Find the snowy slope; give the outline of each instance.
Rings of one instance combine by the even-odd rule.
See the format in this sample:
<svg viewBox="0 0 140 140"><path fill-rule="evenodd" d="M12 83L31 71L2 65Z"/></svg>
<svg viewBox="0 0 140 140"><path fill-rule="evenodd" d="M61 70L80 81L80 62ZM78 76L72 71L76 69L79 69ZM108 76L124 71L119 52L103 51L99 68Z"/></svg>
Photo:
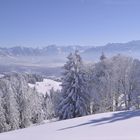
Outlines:
<svg viewBox="0 0 140 140"><path fill-rule="evenodd" d="M117 112L113 113L105 113L94 115L87 116L78 118L61 121L53 122L48 122L45 124L24 129L0 134L0 140L140 140L140 110L136 111Z"/></svg>
<svg viewBox="0 0 140 140"><path fill-rule="evenodd" d="M41 82L36 82L36 84L30 84L29 82L29 86L32 88L34 88L35 87L38 92L44 94L46 94L46 91L49 95L51 89L52 89L53 87L54 91L59 90L61 90L61 85L60 87L61 83L62 82L58 82L50 79L45 79Z"/></svg>

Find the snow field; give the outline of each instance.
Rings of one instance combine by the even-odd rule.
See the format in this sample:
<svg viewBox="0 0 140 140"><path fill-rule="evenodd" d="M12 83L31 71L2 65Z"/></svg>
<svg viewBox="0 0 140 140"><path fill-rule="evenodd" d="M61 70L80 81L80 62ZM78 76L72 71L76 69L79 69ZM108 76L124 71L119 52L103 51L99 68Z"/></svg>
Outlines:
<svg viewBox="0 0 140 140"><path fill-rule="evenodd" d="M18 130L0 134L0 139L3 140L55 140L139 140L140 138L140 110L136 111L127 111L108 113L104 113L93 115L82 117L60 121L52 122L46 122L45 124L20 130Z"/></svg>
<svg viewBox="0 0 140 140"><path fill-rule="evenodd" d="M61 83L62 82L58 82L50 79L45 79L41 82L36 82L36 84L30 84L29 82L29 86L32 88L34 88L35 87L38 92L44 94L45 96L46 92L49 94L51 89L52 89L53 87L54 91L61 90L61 85L60 87Z"/></svg>

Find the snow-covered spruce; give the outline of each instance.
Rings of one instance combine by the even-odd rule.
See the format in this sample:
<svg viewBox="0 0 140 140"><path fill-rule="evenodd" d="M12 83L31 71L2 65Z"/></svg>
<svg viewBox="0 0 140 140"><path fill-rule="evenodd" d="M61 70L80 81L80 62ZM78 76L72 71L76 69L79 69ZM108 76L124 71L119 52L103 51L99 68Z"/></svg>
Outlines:
<svg viewBox="0 0 140 140"><path fill-rule="evenodd" d="M65 64L64 69L62 85L62 99L59 105L58 110L59 119L66 119L78 117L89 114L89 96L87 90L86 82L84 73L82 70L83 65L82 60L80 56L76 50L75 53L72 54L72 53L67 57L68 59L67 63Z"/></svg>
<svg viewBox="0 0 140 140"><path fill-rule="evenodd" d="M37 92L30 88L29 87L27 82L22 74L13 74L15 75L10 75L0 79L0 132L1 132L18 129L20 128L24 128L34 123L38 123L42 121L43 120L42 101L43 101L42 98Z"/></svg>

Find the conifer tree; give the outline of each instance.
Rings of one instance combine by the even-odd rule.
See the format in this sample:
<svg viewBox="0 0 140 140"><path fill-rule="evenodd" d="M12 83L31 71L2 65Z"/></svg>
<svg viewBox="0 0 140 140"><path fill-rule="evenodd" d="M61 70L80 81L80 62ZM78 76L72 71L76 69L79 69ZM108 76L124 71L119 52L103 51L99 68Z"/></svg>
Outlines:
<svg viewBox="0 0 140 140"><path fill-rule="evenodd" d="M87 92L87 88L86 83L84 72L82 70L83 65L82 60L80 56L76 50L75 53L72 54L72 53L67 57L68 59L67 63L64 65L64 69L65 71L63 75L62 88L62 99L60 104L59 105L59 119L66 119L78 117L85 115L87 115L89 110L89 96Z"/></svg>

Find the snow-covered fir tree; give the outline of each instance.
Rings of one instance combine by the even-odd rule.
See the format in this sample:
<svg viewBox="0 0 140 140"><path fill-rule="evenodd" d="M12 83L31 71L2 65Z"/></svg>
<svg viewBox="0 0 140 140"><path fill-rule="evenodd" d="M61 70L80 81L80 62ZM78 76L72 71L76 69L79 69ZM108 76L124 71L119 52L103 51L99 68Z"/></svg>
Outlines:
<svg viewBox="0 0 140 140"><path fill-rule="evenodd" d="M5 87L6 93L5 91L4 100L5 104L4 102L6 116L6 120L7 122L10 126L10 130L14 130L19 128L19 115L20 115L18 110L18 106L15 96L15 94L12 89L10 82L7 80L5 80L5 85L6 83Z"/></svg>
<svg viewBox="0 0 140 140"><path fill-rule="evenodd" d="M52 88L49 93L50 94L46 93L44 97L43 108L45 116L45 119L49 119L56 118L58 117L58 113L59 111L58 107L62 97L62 94L60 90L55 91L53 88Z"/></svg>
<svg viewBox="0 0 140 140"><path fill-rule="evenodd" d="M79 54L78 55L78 51L74 51L76 52L72 54L72 53L67 57L68 59L67 63L64 66L64 70L62 85L62 99L59 105L59 119L66 119L78 117L85 115L87 115L89 112L89 95L88 95L86 83L84 73L82 70L83 64L82 60Z"/></svg>
<svg viewBox="0 0 140 140"><path fill-rule="evenodd" d="M45 94L44 101L44 107L45 119L50 119L54 118L55 114L54 116L55 113L53 101L53 96L54 92L53 88L51 89L49 94L47 93Z"/></svg>
<svg viewBox="0 0 140 140"><path fill-rule="evenodd" d="M18 129L19 128L23 128L28 126L33 123L40 123L44 118L43 114L44 115L42 107L43 100L41 94L40 94L29 87L25 77L21 74L16 74L12 75L9 75L0 79L0 132L1 132Z"/></svg>
<svg viewBox="0 0 140 140"><path fill-rule="evenodd" d="M30 98L30 102L31 106L30 104L31 108L31 119L32 123L41 123L44 119L43 104L43 98L42 94L40 94L34 89L30 89L29 87L29 93L31 93L30 96L29 100Z"/></svg>
<svg viewBox="0 0 140 140"><path fill-rule="evenodd" d="M2 99L0 95L0 133L3 132L8 131L10 128L11 127L7 124L5 115L5 111L2 104Z"/></svg>

